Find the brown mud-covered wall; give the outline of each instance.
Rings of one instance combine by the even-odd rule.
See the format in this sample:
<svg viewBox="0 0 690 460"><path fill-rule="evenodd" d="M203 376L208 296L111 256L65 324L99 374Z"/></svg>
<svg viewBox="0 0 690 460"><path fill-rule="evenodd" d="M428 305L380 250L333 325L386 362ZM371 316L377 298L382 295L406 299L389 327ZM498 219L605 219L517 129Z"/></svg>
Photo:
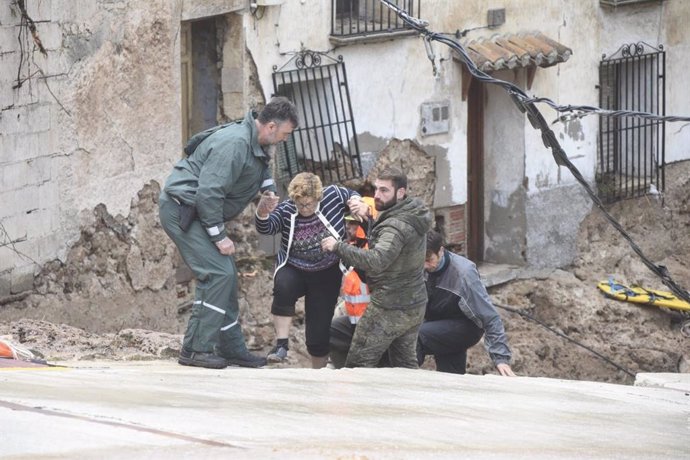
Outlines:
<svg viewBox="0 0 690 460"><path fill-rule="evenodd" d="M158 184L151 182L140 191L127 218L111 217L103 205L95 208L91 223L82 229L82 235L65 262L54 261L45 265L35 280L35 289L21 300L5 301L0 307L0 335L7 334L51 358L79 358L142 359L174 357L178 349L193 293L193 281L157 221ZM596 283L610 275L623 282L665 290L663 286L597 210L588 216L579 232L577 261L566 270L556 270L489 289L496 302L531 316L578 343L587 346L629 372L690 372L690 339L681 333L682 315L668 310L607 299L596 289ZM646 197L614 204L610 210L650 258L667 267L678 283L687 285L690 273L690 162L672 164L667 171L667 192L663 200ZM629 383L633 380L629 374L579 346L519 314L499 309L514 353L514 369L521 375ZM233 239L237 242L242 327L251 349L266 353L274 340L270 312L273 257L259 252L253 224L254 205L250 205L240 218L228 225ZM286 366L307 366L303 337L303 311L300 307L292 329L291 356ZM481 343L469 351L468 370L471 374L494 372ZM424 367L433 369L433 361L428 361Z"/></svg>

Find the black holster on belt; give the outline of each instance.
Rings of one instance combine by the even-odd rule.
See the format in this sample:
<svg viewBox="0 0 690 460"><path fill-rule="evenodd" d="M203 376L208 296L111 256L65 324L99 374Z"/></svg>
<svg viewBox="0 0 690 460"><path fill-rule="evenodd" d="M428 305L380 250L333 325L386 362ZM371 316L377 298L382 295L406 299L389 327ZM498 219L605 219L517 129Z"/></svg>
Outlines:
<svg viewBox="0 0 690 460"><path fill-rule="evenodd" d="M180 227L183 232L187 232L192 223L197 217L197 213L196 209L194 205L190 205L183 203L179 203L179 217Z"/></svg>

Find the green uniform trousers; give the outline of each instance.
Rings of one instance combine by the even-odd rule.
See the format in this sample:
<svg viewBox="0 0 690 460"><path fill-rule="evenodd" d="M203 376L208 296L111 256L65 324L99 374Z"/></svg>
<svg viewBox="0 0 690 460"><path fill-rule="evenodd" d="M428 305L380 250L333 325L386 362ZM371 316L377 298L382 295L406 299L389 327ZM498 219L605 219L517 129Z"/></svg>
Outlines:
<svg viewBox="0 0 690 460"><path fill-rule="evenodd" d="M395 309L384 309L371 302L357 324L345 365L347 367L376 367L384 354L387 350L391 367L399 367L416 369L419 367L416 354L417 337L419 328L424 319L425 305L401 310Z"/></svg>
<svg viewBox="0 0 690 460"><path fill-rule="evenodd" d="M199 220L195 220L186 233L181 230L179 224L179 205L165 191L160 194L159 206L160 220L164 229L176 245L183 259L193 272L196 278L195 300L183 342L184 349L202 353L214 353L225 358L241 356L248 351L239 322L239 308L237 296L238 285L236 264L233 257L220 254L216 246L208 237Z"/></svg>

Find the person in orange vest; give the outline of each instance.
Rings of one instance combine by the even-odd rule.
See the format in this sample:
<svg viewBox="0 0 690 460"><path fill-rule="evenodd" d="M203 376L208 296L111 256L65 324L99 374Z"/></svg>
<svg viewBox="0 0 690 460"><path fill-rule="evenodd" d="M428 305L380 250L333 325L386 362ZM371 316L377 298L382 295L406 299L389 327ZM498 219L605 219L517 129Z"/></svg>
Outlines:
<svg viewBox="0 0 690 460"><path fill-rule="evenodd" d="M370 299L369 287L366 284L366 276L363 272L351 266L343 277L341 293L348 319L351 324L356 324L366 309ZM349 215L345 217L346 223L346 229L350 243L358 247L368 249L366 237L360 224L353 216Z"/></svg>
<svg viewBox="0 0 690 460"><path fill-rule="evenodd" d="M346 314L334 317L331 323L330 348L330 356L331 364L337 368L343 367L347 356L355 326L369 304L370 294L366 281L366 273L351 266L344 276L341 289L341 296L343 300ZM346 230L349 243L357 247L367 249L367 230L371 223L376 218L377 212L374 205L373 197L363 197L362 201L369 205L371 220L363 222L358 221L354 216L350 215L345 216Z"/></svg>
<svg viewBox="0 0 690 460"><path fill-rule="evenodd" d="M341 291L347 314L351 324L356 324L365 311L370 299L370 294L368 286L366 284L366 274L361 270L350 267L348 272L344 276ZM371 223L376 219L377 213L373 197L363 197L362 200L369 208L369 214L370 218L365 221L360 222L356 217L349 215L345 216L346 230L349 243L359 248L368 249L368 229Z"/></svg>

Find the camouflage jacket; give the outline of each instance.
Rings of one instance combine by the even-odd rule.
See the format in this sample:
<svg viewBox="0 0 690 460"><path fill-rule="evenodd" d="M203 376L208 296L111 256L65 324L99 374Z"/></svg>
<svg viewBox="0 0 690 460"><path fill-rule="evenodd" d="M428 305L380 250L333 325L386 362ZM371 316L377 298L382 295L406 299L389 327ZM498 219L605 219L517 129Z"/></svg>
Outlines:
<svg viewBox="0 0 690 460"><path fill-rule="evenodd" d="M389 209L380 212L371 230L368 250L361 249L341 241L336 244L335 250L346 265L351 265L366 272L367 280L371 293L371 304L386 309L404 309L424 306L428 300L424 282L423 270L426 253L426 234L431 224L431 214L422 201L416 198L405 198Z"/></svg>

